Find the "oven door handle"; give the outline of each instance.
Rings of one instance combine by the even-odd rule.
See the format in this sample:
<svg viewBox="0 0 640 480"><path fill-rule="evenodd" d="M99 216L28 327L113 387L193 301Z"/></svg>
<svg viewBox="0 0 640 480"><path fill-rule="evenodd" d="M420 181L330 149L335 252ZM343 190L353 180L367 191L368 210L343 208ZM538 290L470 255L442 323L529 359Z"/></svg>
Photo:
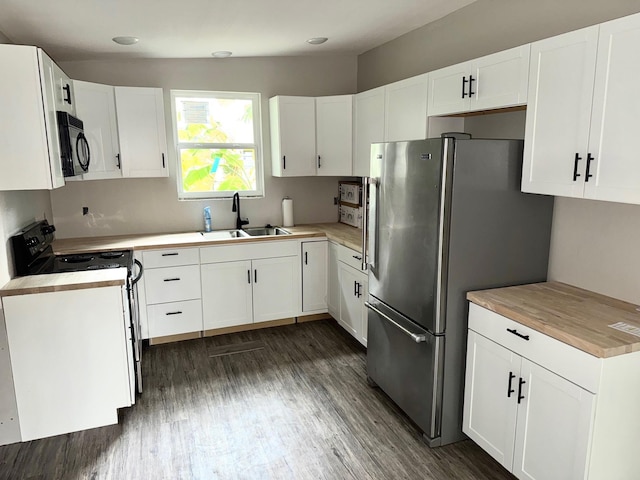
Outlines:
<svg viewBox="0 0 640 480"><path fill-rule="evenodd" d="M139 260L135 259L134 258L135 266L136 264L139 268L139 272L137 276L132 280L132 285L135 285L142 277L144 269L143 266Z"/></svg>

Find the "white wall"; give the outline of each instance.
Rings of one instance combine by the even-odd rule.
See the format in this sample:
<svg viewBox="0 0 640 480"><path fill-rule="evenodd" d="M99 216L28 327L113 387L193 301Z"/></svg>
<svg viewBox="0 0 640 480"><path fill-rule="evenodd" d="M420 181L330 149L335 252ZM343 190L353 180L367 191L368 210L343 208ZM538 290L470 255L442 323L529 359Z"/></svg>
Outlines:
<svg viewBox="0 0 640 480"><path fill-rule="evenodd" d="M265 199L242 200L242 214L250 219L251 225L282 224L281 201L285 195L294 199L294 216L296 223L327 222L337 221L337 208L332 202L336 195L338 178L275 178L270 175L271 165L268 113L268 99L275 95L298 95L315 96L354 93L356 85L356 56L343 57L305 57L145 60L64 62L60 65L72 78L115 85L163 87L165 95L165 108L169 147L169 161L170 177L162 179L126 179L69 183L51 194L54 218L59 238L138 233L189 231L203 229L202 210L205 205L211 205L214 228L229 228L235 225L230 200L181 202L177 200L175 152L172 144L169 89L182 89L260 92L262 96L262 116L265 177ZM82 216L82 206L89 207L89 215Z"/></svg>

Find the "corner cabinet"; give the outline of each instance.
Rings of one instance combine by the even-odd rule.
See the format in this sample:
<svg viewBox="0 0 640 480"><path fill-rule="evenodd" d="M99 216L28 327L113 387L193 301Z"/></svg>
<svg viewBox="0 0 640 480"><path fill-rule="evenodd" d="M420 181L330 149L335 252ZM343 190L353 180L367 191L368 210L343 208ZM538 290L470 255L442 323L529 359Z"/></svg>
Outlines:
<svg viewBox="0 0 640 480"><path fill-rule="evenodd" d="M354 143L353 176L370 176L370 168L371 144L376 143L384 142L385 134L385 87L379 87L374 89L359 93L354 96Z"/></svg>
<svg viewBox="0 0 640 480"><path fill-rule="evenodd" d="M429 73L429 97L428 110L430 116L451 114L510 107L526 104L527 98L530 50L530 44L521 46L434 71Z"/></svg>
<svg viewBox="0 0 640 480"><path fill-rule="evenodd" d="M91 155L91 161L89 167L89 171L79 177L84 180L122 178L119 138L116 115L115 90L113 86L74 80L73 85L75 93L76 111L78 116L83 122L85 135L89 143Z"/></svg>
<svg viewBox="0 0 640 480"><path fill-rule="evenodd" d="M353 95L341 95L339 96L318 97L315 99L316 105L316 142L317 176L348 176L352 174L353 142Z"/></svg>
<svg viewBox="0 0 640 480"><path fill-rule="evenodd" d="M640 391L637 380L629 381L638 367L640 351L607 358L596 357L475 304L470 304L463 419L463 432L518 478L534 480L605 479L631 479L637 476L639 462L629 456L639 418L635 412Z"/></svg>
<svg viewBox="0 0 640 480"><path fill-rule="evenodd" d="M526 192L640 204L640 184L636 181L640 173L640 165L635 159L637 154L635 118L632 113L640 110L640 99L631 93L636 89L635 79L640 69L640 60L636 47L640 41L640 13L531 44L532 56L530 79L530 103L527 112L522 190Z"/></svg>
<svg viewBox="0 0 640 480"><path fill-rule="evenodd" d="M161 88L133 87L115 87L116 114L119 137L121 166L124 177L168 177L167 143L165 125L163 92Z"/></svg>
<svg viewBox="0 0 640 480"><path fill-rule="evenodd" d="M425 139L427 135L427 106L428 74L423 74L393 83L385 86L385 142Z"/></svg>
<svg viewBox="0 0 640 480"><path fill-rule="evenodd" d="M58 107L56 100L58 93L58 68L50 58L39 48L19 45L0 45L0 62L4 65L10 65L0 77L0 128L2 132L0 139L0 190L50 190L65 185L61 163L56 111Z"/></svg>

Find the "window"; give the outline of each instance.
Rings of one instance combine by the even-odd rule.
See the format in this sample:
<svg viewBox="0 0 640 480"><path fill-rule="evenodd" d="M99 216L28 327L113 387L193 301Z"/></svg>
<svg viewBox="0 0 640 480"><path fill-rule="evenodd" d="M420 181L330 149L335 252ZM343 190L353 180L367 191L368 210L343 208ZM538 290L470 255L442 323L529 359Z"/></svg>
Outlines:
<svg viewBox="0 0 640 480"><path fill-rule="evenodd" d="M236 191L246 197L263 196L263 173L260 119L260 93L247 93L171 90L174 133L177 144L178 172L178 195L180 199L228 198Z"/></svg>

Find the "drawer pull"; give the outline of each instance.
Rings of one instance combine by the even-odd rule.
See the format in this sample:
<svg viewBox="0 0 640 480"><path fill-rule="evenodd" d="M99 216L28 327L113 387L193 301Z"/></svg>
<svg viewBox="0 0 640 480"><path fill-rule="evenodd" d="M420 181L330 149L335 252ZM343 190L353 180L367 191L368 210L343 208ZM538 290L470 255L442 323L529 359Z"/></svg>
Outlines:
<svg viewBox="0 0 640 480"><path fill-rule="evenodd" d="M519 405L524 398L525 398L523 394L522 396L522 386L527 382L523 379L521 378L519 379L518 398L518 403Z"/></svg>
<svg viewBox="0 0 640 480"><path fill-rule="evenodd" d="M177 256L180 254L177 252L174 252L170 253L163 253L162 255L163 257L170 256Z"/></svg>
<svg viewBox="0 0 640 480"><path fill-rule="evenodd" d="M360 261L362 260L362 257L357 255L353 255L352 257L357 260Z"/></svg>
<svg viewBox="0 0 640 480"><path fill-rule="evenodd" d="M164 279L164 283L165 282L180 281L180 278L177 277L175 278Z"/></svg>
<svg viewBox="0 0 640 480"><path fill-rule="evenodd" d="M523 339L528 341L530 339L529 335L525 335L518 332L517 331L516 329L511 329L507 328L507 331Z"/></svg>
<svg viewBox="0 0 640 480"><path fill-rule="evenodd" d="M182 311L177 311L173 312L167 312L166 314L167 316L172 315L179 315L183 313Z"/></svg>
<svg viewBox="0 0 640 480"><path fill-rule="evenodd" d="M507 397L510 398L512 393L515 393L515 389L512 388L512 381L516 376L514 373L510 372L509 371L508 389L507 393Z"/></svg>

